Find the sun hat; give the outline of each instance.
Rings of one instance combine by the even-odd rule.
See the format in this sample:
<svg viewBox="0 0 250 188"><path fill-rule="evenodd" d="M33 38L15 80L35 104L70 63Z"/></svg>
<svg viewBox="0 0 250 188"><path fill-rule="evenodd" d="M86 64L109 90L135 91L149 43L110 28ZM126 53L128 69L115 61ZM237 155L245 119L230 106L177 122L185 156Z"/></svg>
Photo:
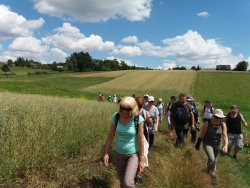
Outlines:
<svg viewBox="0 0 250 188"><path fill-rule="evenodd" d="M227 116L224 115L222 110L221 109L217 109L215 110L213 115L219 118L224 118Z"/></svg>
<svg viewBox="0 0 250 188"><path fill-rule="evenodd" d="M149 97L149 95L148 94L144 94L144 97Z"/></svg>
<svg viewBox="0 0 250 188"><path fill-rule="evenodd" d="M159 98L158 101L161 102L162 102L162 98Z"/></svg>
<svg viewBox="0 0 250 188"><path fill-rule="evenodd" d="M237 111L238 109L237 105L232 105L230 108L231 111Z"/></svg>
<svg viewBox="0 0 250 188"><path fill-rule="evenodd" d="M186 100L189 101L193 101L195 99L190 95L188 95Z"/></svg>
<svg viewBox="0 0 250 188"><path fill-rule="evenodd" d="M149 96L148 98L148 102L149 102L153 101L154 103L154 97L153 96Z"/></svg>

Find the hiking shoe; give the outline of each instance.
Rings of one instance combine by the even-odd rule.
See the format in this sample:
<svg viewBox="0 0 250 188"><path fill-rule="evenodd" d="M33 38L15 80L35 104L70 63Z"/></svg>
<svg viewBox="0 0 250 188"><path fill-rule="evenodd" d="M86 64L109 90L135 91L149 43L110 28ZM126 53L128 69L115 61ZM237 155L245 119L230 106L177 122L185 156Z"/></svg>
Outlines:
<svg viewBox="0 0 250 188"><path fill-rule="evenodd" d="M212 185L217 185L216 175L215 177L215 175L211 175Z"/></svg>
<svg viewBox="0 0 250 188"><path fill-rule="evenodd" d="M237 159L235 158L237 158L235 154L234 153L233 158Z"/></svg>
<svg viewBox="0 0 250 188"><path fill-rule="evenodd" d="M136 177L134 179L136 185L140 185L141 183L141 177L138 175L136 175Z"/></svg>

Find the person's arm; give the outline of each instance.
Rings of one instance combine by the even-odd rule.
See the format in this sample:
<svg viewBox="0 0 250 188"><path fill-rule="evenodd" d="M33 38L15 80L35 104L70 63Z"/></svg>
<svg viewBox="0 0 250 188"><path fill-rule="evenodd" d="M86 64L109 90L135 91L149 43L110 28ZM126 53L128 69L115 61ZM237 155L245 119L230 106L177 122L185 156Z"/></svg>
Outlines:
<svg viewBox="0 0 250 188"><path fill-rule="evenodd" d="M192 111L190 111L191 122L192 124L191 125L191 129L194 130L195 130L194 121L194 115Z"/></svg>
<svg viewBox="0 0 250 188"><path fill-rule="evenodd" d="M108 166L109 158L109 154L108 156L109 150L109 149L114 138L115 134L115 124L111 124L109 132L107 138L105 145L104 154L103 161L105 166Z"/></svg>
<svg viewBox="0 0 250 188"><path fill-rule="evenodd" d="M206 121L203 125L201 131L200 136L199 136L195 146L196 149L199 150L200 145L204 137L204 136L206 133L208 126L208 121Z"/></svg>
<svg viewBox="0 0 250 188"><path fill-rule="evenodd" d="M152 127L153 123L152 119L148 111L146 111L146 121L148 126Z"/></svg>
<svg viewBox="0 0 250 188"><path fill-rule="evenodd" d="M201 117L203 120L204 114L204 108L202 110Z"/></svg>
<svg viewBox="0 0 250 188"><path fill-rule="evenodd" d="M241 122L243 123L245 127L247 127L247 123L244 118L242 114L240 114L241 118Z"/></svg>
<svg viewBox="0 0 250 188"><path fill-rule="evenodd" d="M155 124L156 122L154 129L155 132L158 132L159 118L159 112L157 108L155 108L155 122L156 120Z"/></svg>
<svg viewBox="0 0 250 188"><path fill-rule="evenodd" d="M142 172L144 168L144 124L143 122L138 125L139 126L138 129L138 136L139 152L139 172Z"/></svg>
<svg viewBox="0 0 250 188"><path fill-rule="evenodd" d="M228 139L227 132L227 128L225 123L223 123L222 135L224 140L224 145L223 150L222 148L223 153L227 153L228 149Z"/></svg>

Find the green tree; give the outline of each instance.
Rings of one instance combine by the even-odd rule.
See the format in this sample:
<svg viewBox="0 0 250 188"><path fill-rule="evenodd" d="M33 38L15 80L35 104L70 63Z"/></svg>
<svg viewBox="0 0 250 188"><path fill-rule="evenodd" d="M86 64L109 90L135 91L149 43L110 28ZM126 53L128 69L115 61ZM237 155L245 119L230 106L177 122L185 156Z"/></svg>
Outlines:
<svg viewBox="0 0 250 188"><path fill-rule="evenodd" d="M201 67L198 65L196 69L197 70L201 70Z"/></svg>
<svg viewBox="0 0 250 188"><path fill-rule="evenodd" d="M8 73L10 70L7 64L4 64L1 68L2 71L5 72L5 75L7 71Z"/></svg>
<svg viewBox="0 0 250 188"><path fill-rule="evenodd" d="M196 70L196 68L197 67L193 66L192 65L191 70Z"/></svg>
<svg viewBox="0 0 250 188"><path fill-rule="evenodd" d="M249 66L248 62L244 61L242 61L237 64L235 69L233 70L238 71L247 71L247 67Z"/></svg>

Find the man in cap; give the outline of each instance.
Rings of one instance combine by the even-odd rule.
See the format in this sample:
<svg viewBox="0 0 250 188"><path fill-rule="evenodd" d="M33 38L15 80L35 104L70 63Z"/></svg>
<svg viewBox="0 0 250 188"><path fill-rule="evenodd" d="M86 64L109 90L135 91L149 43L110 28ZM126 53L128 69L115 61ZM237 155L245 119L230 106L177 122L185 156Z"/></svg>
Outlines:
<svg viewBox="0 0 250 188"><path fill-rule="evenodd" d="M234 144L234 153L233 158L236 158L236 156L239 150L243 149L243 136L241 128L241 123L243 123L245 127L247 127L247 123L242 115L243 114L238 113L238 108L236 105L232 105L230 108L230 112L226 115L226 122L228 137L228 153L230 153L231 148Z"/></svg>

